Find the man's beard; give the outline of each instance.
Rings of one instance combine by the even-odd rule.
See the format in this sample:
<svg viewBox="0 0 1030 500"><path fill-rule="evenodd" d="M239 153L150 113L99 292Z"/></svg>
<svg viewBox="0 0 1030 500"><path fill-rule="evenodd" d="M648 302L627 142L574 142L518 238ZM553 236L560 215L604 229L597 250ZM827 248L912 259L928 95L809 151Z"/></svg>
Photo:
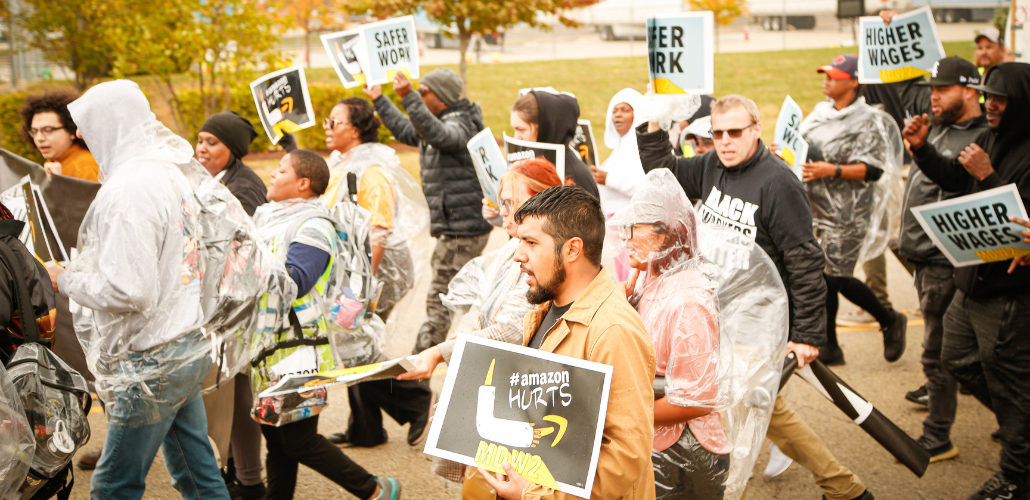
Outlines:
<svg viewBox="0 0 1030 500"><path fill-rule="evenodd" d="M553 275L550 283L545 283L537 277L537 287L531 287L527 293L527 301L534 305L543 303L554 299L558 288L562 285L566 278L566 270L561 260L556 259L553 269Z"/></svg>
<svg viewBox="0 0 1030 500"><path fill-rule="evenodd" d="M931 115L930 120L930 126L946 126L952 124L962 111L962 103L960 102L950 108L942 108L940 115Z"/></svg>

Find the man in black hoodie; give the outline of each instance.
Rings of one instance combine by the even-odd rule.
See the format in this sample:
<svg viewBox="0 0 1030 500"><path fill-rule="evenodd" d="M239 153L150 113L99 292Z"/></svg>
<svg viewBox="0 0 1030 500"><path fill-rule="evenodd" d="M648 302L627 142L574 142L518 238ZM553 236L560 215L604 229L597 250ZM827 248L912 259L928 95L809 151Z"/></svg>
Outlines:
<svg viewBox="0 0 1030 500"><path fill-rule="evenodd" d="M922 360L923 370L928 380L924 387L905 397L918 402L921 390L926 396L925 403L929 410L918 443L930 452L932 462L955 457L959 452L950 439L950 428L955 419L957 403L957 383L942 365L943 317L955 293L954 268L923 229L910 208L957 197L965 193L944 190L921 172L917 162L912 162L905 190L901 232L898 245L900 255L915 266L915 283L925 324ZM931 88L932 115L929 142L946 157L954 157L987 129L987 122L980 109L978 92L965 86L970 83L979 83L980 77L974 64L953 55L937 62L925 87Z"/></svg>
<svg viewBox="0 0 1030 500"><path fill-rule="evenodd" d="M1030 499L1030 334L1030 267L1018 267L1008 274L1009 262L997 262L956 269L955 280L958 289L945 315L942 362L962 386L996 414L1002 446L1000 471L969 499ZM983 85L969 85L985 94L988 128L959 154L957 159L941 156L927 138L930 123L926 115L914 117L907 125L903 134L921 171L944 190L970 194L1015 183L1025 206L1030 202L1030 65L1022 63L1004 63L994 67L987 73Z"/></svg>
<svg viewBox="0 0 1030 500"><path fill-rule="evenodd" d="M761 124L758 108L752 100L739 95L728 95L712 104L712 133L716 149L703 155L686 158L674 156L666 133L655 121L637 128L638 148L644 171L667 167L676 175L688 198L702 200L697 213L705 223L728 226L753 239L770 257L776 265L788 294L790 313L788 352L795 352L800 368L818 357L819 347L826 344L826 282L822 276L826 258L814 237L811 206L805 188L784 162L770 152L761 139ZM767 435L786 455L813 472L816 482L829 500L872 500L873 496L855 474L838 462L823 442L778 394Z"/></svg>
<svg viewBox="0 0 1030 500"><path fill-rule="evenodd" d="M577 121L580 115L580 109L576 96L567 92L557 92L554 88L546 87L521 92L511 111L511 124L514 130L516 139L543 143L564 145L565 155L565 185L578 185L596 198L600 199L598 188L591 172L578 153L568 146L575 136Z"/></svg>
<svg viewBox="0 0 1030 500"><path fill-rule="evenodd" d="M427 317L419 332L413 353L417 354L444 341L451 324L451 313L440 301L440 294L446 294L449 282L468 261L480 255L486 245L492 227L482 216L482 192L467 144L472 137L484 128L481 109L478 104L471 104L464 96L464 86L460 76L450 69L438 68L422 77L416 93L411 82L403 73L398 72L393 84L394 91L400 96L408 116L404 115L382 92L379 86L365 87L365 92L373 101L376 111L386 126L400 143L419 146L422 188L430 210L430 234L437 240L432 259L433 278L427 299Z"/></svg>

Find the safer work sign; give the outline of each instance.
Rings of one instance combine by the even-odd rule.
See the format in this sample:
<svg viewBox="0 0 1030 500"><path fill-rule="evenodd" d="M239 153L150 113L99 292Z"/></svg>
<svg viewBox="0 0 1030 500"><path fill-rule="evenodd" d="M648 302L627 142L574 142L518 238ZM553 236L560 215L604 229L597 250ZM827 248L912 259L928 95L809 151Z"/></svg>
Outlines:
<svg viewBox="0 0 1030 500"><path fill-rule="evenodd" d="M713 15L711 11L703 11L649 16L647 20L648 59L649 77L656 94L680 94L693 93L706 95L714 92L714 52Z"/></svg>

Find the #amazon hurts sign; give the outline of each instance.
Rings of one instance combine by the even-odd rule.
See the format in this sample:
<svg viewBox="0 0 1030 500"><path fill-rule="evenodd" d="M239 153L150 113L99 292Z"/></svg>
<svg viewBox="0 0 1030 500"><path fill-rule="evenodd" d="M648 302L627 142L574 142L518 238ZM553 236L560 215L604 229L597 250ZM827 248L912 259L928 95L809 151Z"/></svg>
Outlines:
<svg viewBox="0 0 1030 500"><path fill-rule="evenodd" d="M264 130L273 144L277 144L285 132L293 133L315 124L314 112L310 100L303 68L295 66L265 75L250 84L253 96Z"/></svg>
<svg viewBox="0 0 1030 500"><path fill-rule="evenodd" d="M649 16L647 20L648 61L649 77L656 94L684 94L688 93L711 94L714 90L714 54L713 15L711 11Z"/></svg>
<svg viewBox="0 0 1030 500"><path fill-rule="evenodd" d="M924 7L907 13L895 16L888 25L884 23L881 17L873 16L860 18L858 80L863 84L891 83L907 80L928 74L935 63L946 56L929 7Z"/></svg>
<svg viewBox="0 0 1030 500"><path fill-rule="evenodd" d="M1030 244L1024 243L1021 234L1023 226L1010 222L1008 217L1017 217L1027 220L1027 215L1019 193L1014 183L971 195L911 208L919 223L934 243L955 267L960 267L1007 260L1030 253Z"/></svg>
<svg viewBox="0 0 1030 500"><path fill-rule="evenodd" d="M456 344L440 402L428 437L425 453L490 471L503 473L502 462L508 462L521 475L532 482L583 498L589 498L596 470L611 383L612 367L523 347L460 334Z"/></svg>

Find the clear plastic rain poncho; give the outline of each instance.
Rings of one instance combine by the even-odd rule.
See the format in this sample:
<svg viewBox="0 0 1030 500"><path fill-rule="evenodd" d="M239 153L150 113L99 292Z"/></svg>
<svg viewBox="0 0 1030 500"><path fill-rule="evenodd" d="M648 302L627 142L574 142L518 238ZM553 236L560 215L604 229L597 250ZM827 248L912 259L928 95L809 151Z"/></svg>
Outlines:
<svg viewBox="0 0 1030 500"><path fill-rule="evenodd" d="M100 167L101 188L83 220L79 234L78 253L60 279L60 290L69 297L76 331L100 398L107 403L123 397L128 413L113 415L132 427L152 424L172 414L191 397L189 389L204 379L213 357L228 378L246 366L245 345L254 331L282 321L297 290L282 265L276 263L258 242L257 232L237 200L195 161L191 145L164 127L150 111L148 102L135 83L121 80L97 85L68 107ZM262 296L272 297L266 308L257 306Z"/></svg>
<svg viewBox="0 0 1030 500"><path fill-rule="evenodd" d="M384 253L375 277L384 285L376 312L382 314L392 310L414 285L425 270L430 244L429 226L430 222L428 206L420 186L410 174L401 167L400 161L394 149L380 143L364 143L344 153L333 151L328 161L333 177L338 176L339 180L334 191L325 193L333 199L325 201L331 206L343 201L349 201L348 174L354 173L358 185L353 188L358 194L358 201L374 207L384 201L375 198L381 194L375 190L366 193L360 187L365 174L371 167L378 167L378 172L383 175L392 187L393 220L390 229L380 225L376 213L372 215L371 244L384 246Z"/></svg>
<svg viewBox="0 0 1030 500"><path fill-rule="evenodd" d="M714 497L740 498L765 435L778 385L788 328L787 297L774 264L751 240L731 230L697 223L694 210L671 172L664 168L648 172L629 205L608 221L609 238L619 238L633 259L647 263L629 300L637 308L655 346L657 362L656 390L662 387L666 400L673 405L711 409L711 413L674 426L656 426L653 453L659 497L677 498L684 473L690 475L696 492L707 491Z"/></svg>
<svg viewBox="0 0 1030 500"><path fill-rule="evenodd" d="M25 482L36 447L32 431L25 414L21 399L8 374L0 363L0 498L7 498Z"/></svg>
<svg viewBox="0 0 1030 500"><path fill-rule="evenodd" d="M328 337L336 366L340 368L368 364L381 360L384 342L384 325L372 312L381 285L371 274L371 266L365 250L369 232L368 223L370 215L367 211L349 202L338 203L330 210L318 198L306 200L289 200L281 202L270 202L258 208L254 215L254 223L258 226L262 240L271 245L277 259L284 264L291 243L300 243L320 249L332 255L332 267L326 289L317 294L314 287L309 294L314 305L311 313L297 314L301 324L316 323L319 329L312 337ZM328 247L325 238L301 230L301 225L312 218L321 219L332 225L337 237L335 247ZM277 347L276 332L256 338L251 347L254 356Z"/></svg>
<svg viewBox="0 0 1030 500"><path fill-rule="evenodd" d="M826 274L833 276L851 276L856 265L880 255L885 249L894 228L883 222L892 203L900 208L901 190L900 174L903 161L903 142L896 124L889 115L866 104L864 97L858 97L854 103L839 111L828 101L820 102L801 124L799 131L812 148L820 151L827 162L845 164L863 163L883 169L883 174L877 182L858 181L829 177L805 183L812 206L815 236L826 253Z"/></svg>
<svg viewBox="0 0 1030 500"><path fill-rule="evenodd" d="M441 296L442 303L453 312L466 313L458 327L458 333L464 333L520 345L523 339L523 319L534 307L527 300L528 284L524 278L519 263L512 260L520 242L519 238L511 238L503 247L471 260L457 273L448 286L448 293Z"/></svg>

